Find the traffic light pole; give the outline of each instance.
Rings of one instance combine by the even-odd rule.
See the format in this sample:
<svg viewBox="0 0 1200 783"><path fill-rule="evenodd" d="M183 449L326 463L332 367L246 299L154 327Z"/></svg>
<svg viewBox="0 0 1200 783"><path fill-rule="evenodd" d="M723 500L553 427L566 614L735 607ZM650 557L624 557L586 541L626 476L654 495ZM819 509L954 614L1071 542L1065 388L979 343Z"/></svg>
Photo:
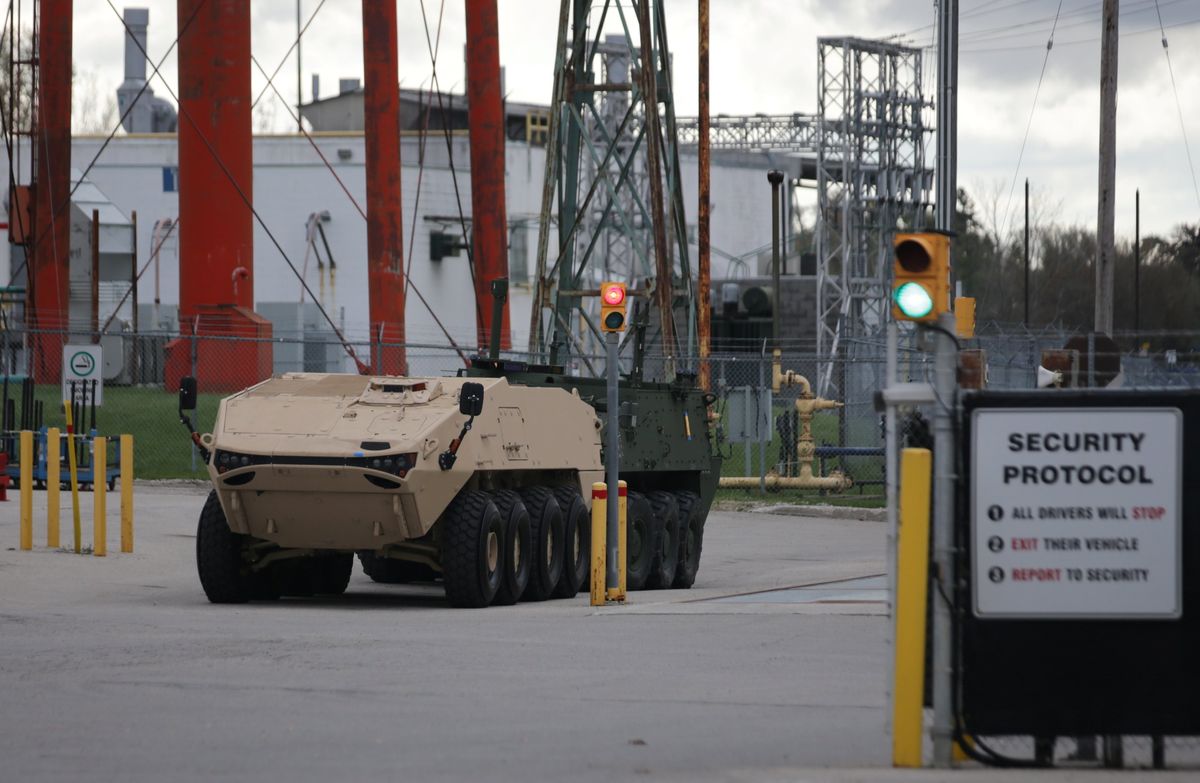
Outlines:
<svg viewBox="0 0 1200 783"><path fill-rule="evenodd" d="M934 334L936 340L933 417L934 453L933 553L936 582L941 587L933 596L932 661L932 676L934 766L946 768L952 766L954 717L952 695L953 662L952 657L952 607L949 602L955 595L954 538L955 437L957 346L951 335L955 334L956 322L953 312L942 312L938 319L939 331Z"/></svg>
<svg viewBox="0 0 1200 783"><path fill-rule="evenodd" d="M607 415L605 453L605 462L607 489L606 544L606 583L609 591L619 588L619 550L618 546L619 522L619 387L619 352L618 333L610 331L605 334L607 354Z"/></svg>

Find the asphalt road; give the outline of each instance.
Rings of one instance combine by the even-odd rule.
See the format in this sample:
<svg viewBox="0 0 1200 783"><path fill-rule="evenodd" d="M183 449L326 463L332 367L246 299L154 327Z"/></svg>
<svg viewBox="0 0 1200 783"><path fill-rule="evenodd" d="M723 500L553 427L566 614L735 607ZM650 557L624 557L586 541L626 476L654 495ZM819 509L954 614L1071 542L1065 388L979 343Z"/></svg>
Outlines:
<svg viewBox="0 0 1200 783"><path fill-rule="evenodd" d="M792 780L935 779L886 770L886 606L882 601L883 523L716 512L709 521L699 579L694 590L632 593L630 606L592 609L585 598L480 610L452 610L438 588L376 585L356 570L347 595L336 599L295 599L237 607L208 605L194 573L194 526L204 495L189 488L138 487L137 552L117 554L115 522L107 559L44 549L44 510L38 509L34 552L16 552L18 503L0 504L0 780L358 780L437 781Z"/></svg>

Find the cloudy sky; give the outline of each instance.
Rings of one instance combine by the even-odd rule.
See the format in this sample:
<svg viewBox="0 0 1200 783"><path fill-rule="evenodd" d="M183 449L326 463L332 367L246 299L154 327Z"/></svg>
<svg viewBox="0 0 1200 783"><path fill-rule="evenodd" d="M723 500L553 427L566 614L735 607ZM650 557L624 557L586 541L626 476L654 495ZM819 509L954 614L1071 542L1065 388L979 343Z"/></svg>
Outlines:
<svg viewBox="0 0 1200 783"><path fill-rule="evenodd" d="M980 201L991 222L1013 224L1020 212L1020 183L1028 175L1040 206L1064 222L1094 225L1098 149L1100 0L961 0L960 182ZM1121 22L1118 139L1118 235L1133 236L1133 190L1142 189L1143 233L1167 231L1179 221L1200 221L1200 200L1186 154L1180 118L1159 31L1159 13L1166 33L1187 134L1199 163L1200 159L1200 0L1123 0ZM825 35L872 37L900 35L911 44L928 47L933 41L933 0L712 0L712 111L730 114L813 112L816 106L816 37ZM459 0L398 0L401 83L410 88L428 84L432 71L427 35L438 48L437 74L443 89L462 90L465 4ZM550 0L499 0L501 48L510 99L546 102L550 95L558 4ZM362 77L360 2L351 0L300 0L302 18L317 14L303 40L304 99L308 101L310 74L319 73L324 95L335 91L338 78ZM122 78L122 25L106 0L80 0L75 3L75 64L79 88L111 96ZM253 0L253 54L269 73L282 62L278 85L286 100L295 102L296 55L282 61L296 37L296 3L292 0ZM696 111L696 0L667 0L669 35L674 56L678 113L687 115ZM176 0L143 0L137 5L150 8L149 53L156 61L169 51L176 34ZM1019 173L1017 163L1057 12L1057 25ZM174 89L176 65L173 53L167 55L160 72ZM273 123L281 132L289 126L287 111L275 100ZM256 95L267 82L255 71ZM158 96L170 97L160 82L153 83ZM932 78L934 52L926 49Z"/></svg>

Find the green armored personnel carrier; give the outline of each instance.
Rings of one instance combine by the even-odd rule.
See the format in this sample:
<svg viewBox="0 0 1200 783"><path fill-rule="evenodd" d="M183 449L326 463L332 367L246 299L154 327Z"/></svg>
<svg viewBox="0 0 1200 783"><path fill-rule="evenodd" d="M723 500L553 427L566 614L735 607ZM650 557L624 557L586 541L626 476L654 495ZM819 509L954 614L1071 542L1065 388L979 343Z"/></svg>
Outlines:
<svg viewBox="0 0 1200 783"><path fill-rule="evenodd" d="M604 408L604 381L569 377L556 368L479 359L455 378L370 377L338 374L287 373L223 399L211 434L191 434L204 455L213 488L199 518L197 561L201 585L211 602L232 603L290 595L337 594L346 590L356 552L367 575L379 582L441 581L452 605L476 607L571 596L588 587L591 484L603 477L602 430L612 418ZM623 391L627 412L617 417L622 435L622 477L629 482L628 581L629 589L690 587L698 570L704 525L719 471L708 432L708 398L689 384L630 383ZM185 411L194 408L196 381L186 378L181 391L181 419L192 429Z"/></svg>

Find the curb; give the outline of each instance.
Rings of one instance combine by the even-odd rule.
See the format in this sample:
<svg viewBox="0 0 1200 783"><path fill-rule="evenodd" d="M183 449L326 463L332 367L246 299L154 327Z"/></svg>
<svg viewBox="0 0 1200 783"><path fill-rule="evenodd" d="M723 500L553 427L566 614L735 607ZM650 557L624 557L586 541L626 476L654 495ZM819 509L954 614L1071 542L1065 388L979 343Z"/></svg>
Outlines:
<svg viewBox="0 0 1200 783"><path fill-rule="evenodd" d="M802 517L877 522L885 522L887 518L887 509L863 508L847 506L783 504L753 503L736 501L719 501L713 504L714 510Z"/></svg>

